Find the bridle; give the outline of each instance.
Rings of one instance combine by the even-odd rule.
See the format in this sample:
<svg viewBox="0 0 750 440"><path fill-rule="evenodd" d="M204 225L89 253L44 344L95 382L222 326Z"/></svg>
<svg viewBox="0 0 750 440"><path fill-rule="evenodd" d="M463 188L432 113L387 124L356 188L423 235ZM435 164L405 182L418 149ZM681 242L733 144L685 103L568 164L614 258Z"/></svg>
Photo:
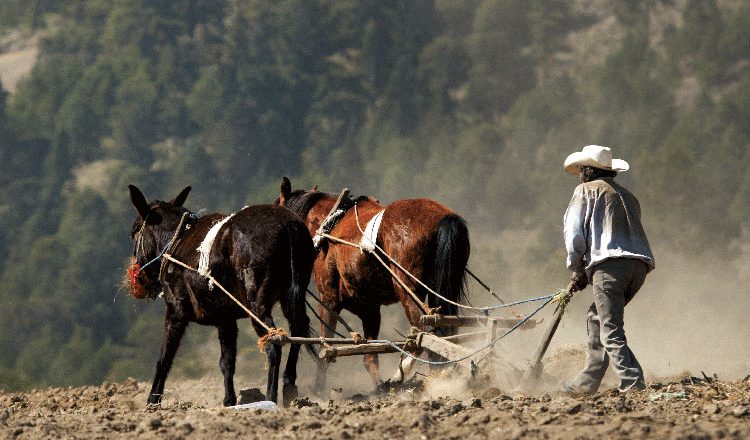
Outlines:
<svg viewBox="0 0 750 440"><path fill-rule="evenodd" d="M187 230L191 228L193 223L197 220L197 215L188 211L183 213L177 228L171 239L170 239L161 252L158 252L157 256L152 259L139 268L136 274L138 274L151 264L161 259L163 255L172 249L178 242L179 236L183 229ZM143 240L144 231L148 217L148 215L141 224L134 237L135 239L133 255L136 259L139 250L145 255Z"/></svg>

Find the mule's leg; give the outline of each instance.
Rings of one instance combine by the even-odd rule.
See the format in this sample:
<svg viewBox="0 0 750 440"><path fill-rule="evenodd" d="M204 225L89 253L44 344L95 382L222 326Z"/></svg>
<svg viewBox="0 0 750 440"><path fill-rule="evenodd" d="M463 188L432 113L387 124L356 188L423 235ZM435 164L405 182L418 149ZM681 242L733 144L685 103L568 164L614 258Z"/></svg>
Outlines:
<svg viewBox="0 0 750 440"><path fill-rule="evenodd" d="M171 368L172 363L179 346L187 325L187 321L172 318L168 311L165 317L163 339L160 355L156 365L156 370L151 390L147 402L150 404L159 404L161 401L167 376Z"/></svg>
<svg viewBox="0 0 750 440"><path fill-rule="evenodd" d="M340 313L341 307L332 303L325 304L319 304L318 313L321 318L320 335L325 338L330 338L334 337L334 331L336 330L338 314ZM317 362L316 377L315 376L314 390L316 394L322 395L326 386L326 379L328 364L324 359L320 362Z"/></svg>
<svg viewBox="0 0 750 440"><path fill-rule="evenodd" d="M282 354L281 345L273 343L268 343L265 348L267 359L268 367L266 399L277 403L278 382L281 357ZM265 310L258 314L266 325L271 328L275 327L273 319L270 315L270 310L267 314ZM259 337L264 337L267 333L266 329L253 320L254 328Z"/></svg>
<svg viewBox="0 0 750 440"><path fill-rule="evenodd" d="M279 296L273 295L277 290L272 283L272 278L266 267L256 266L244 269L242 275L247 302L255 314L268 328L276 328L271 315L271 311L276 300ZM281 345L268 343L265 348L268 365L268 377L266 395L266 399L277 402L278 380L281 356ZM257 335L260 339L267 334L267 329L253 319L252 323Z"/></svg>
<svg viewBox="0 0 750 440"><path fill-rule="evenodd" d="M230 320L217 326L218 328L218 336L221 348L220 367L224 378L225 396L223 402L224 406L234 406L236 403L236 396L234 386L233 377L235 372L237 345L238 326L235 320Z"/></svg>
<svg viewBox="0 0 750 440"><path fill-rule="evenodd" d="M381 321L380 307L374 308L372 310L364 311L359 315L363 325L364 339L373 340L378 338ZM370 375L374 386L377 386L379 381L378 375L379 371L379 363L377 353L369 353L364 355L363 361L366 369Z"/></svg>
<svg viewBox="0 0 750 440"><path fill-rule="evenodd" d="M304 294L304 290L299 297L291 298L282 299L282 310L290 325L290 331L292 336L307 337L309 336L310 321L305 311ZM283 386L282 393L284 406L289 406L298 395L298 390L296 385L297 373L297 365L301 344L291 344L283 376Z"/></svg>

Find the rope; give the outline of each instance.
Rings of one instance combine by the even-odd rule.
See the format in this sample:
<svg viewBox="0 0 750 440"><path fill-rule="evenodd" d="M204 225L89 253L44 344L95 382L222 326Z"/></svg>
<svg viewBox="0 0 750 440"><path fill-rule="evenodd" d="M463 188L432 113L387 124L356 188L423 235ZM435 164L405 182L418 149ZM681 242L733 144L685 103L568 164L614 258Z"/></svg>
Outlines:
<svg viewBox="0 0 750 440"><path fill-rule="evenodd" d="M472 271L467 268L464 270L475 280L488 292L502 304L505 304L505 301L504 301L487 285L475 275Z"/></svg>
<svg viewBox="0 0 750 440"><path fill-rule="evenodd" d="M391 257L379 246L375 243L375 248L381 252L390 261L406 274L434 295L448 303L464 309L478 311L488 316L490 311L509 307L530 302L541 301L547 300L554 297L557 293L509 303L504 303L497 305L480 307L468 306L451 300L443 296L436 292L412 274ZM428 306L418 298L418 296L410 289L405 284L395 273L376 253L372 253L376 258L407 291L423 310L430 310ZM333 241L362 249L361 245L325 233L323 236ZM359 221L357 205L355 204L354 208L355 212L357 227L364 234Z"/></svg>
<svg viewBox="0 0 750 440"><path fill-rule="evenodd" d="M405 284L395 273L375 252L370 253L384 266L399 283L410 295L417 304L421 311L425 314L429 314L430 308L423 302L419 298L412 290L405 285ZM329 239L340 243L359 248L361 249L361 245L353 243L328 234L323 234L322 236ZM355 213L356 211L356 204L355 206Z"/></svg>
<svg viewBox="0 0 750 440"><path fill-rule="evenodd" d="M454 360L438 361L433 361L422 359L397 346L396 344L389 340L373 340L369 342L385 343L392 347L403 355L411 358L419 362L430 365L439 366L450 365L458 363L470 358L480 353L485 350L490 349L499 341L517 329L556 298L552 296L540 306L502 335L492 340L487 344L471 353Z"/></svg>
<svg viewBox="0 0 750 440"><path fill-rule="evenodd" d="M283 338L287 337L287 333L283 329L279 328L270 328L266 334L258 339L257 344L260 352L265 352L268 343L270 338L277 336Z"/></svg>
<svg viewBox="0 0 750 440"><path fill-rule="evenodd" d="M329 308L323 303L321 299L316 296L311 290L307 289L307 293L314 299L324 308L330 313L335 316L337 320L343 325L348 332L354 332L353 328L337 313ZM319 320L320 318L316 313L316 317L317 315Z"/></svg>
<svg viewBox="0 0 750 440"><path fill-rule="evenodd" d="M249 317L262 327L269 333L273 330L281 330L269 327L268 325L259 318L249 309L236 298L227 291L210 273L206 278L211 283L218 287L232 300L249 315ZM198 270L188 265L168 254L164 254L164 258L186 269L198 273Z"/></svg>
<svg viewBox="0 0 750 440"><path fill-rule="evenodd" d="M342 334L338 332L330 326L324 321L322 319L311 304L306 300L305 301L306 304L309 309L320 322L330 331L334 334L342 338L346 337Z"/></svg>
<svg viewBox="0 0 750 440"><path fill-rule="evenodd" d="M448 303L464 309L480 311L487 315L493 310L510 307L528 302L541 301L554 297L557 292L555 294L542 296L512 303L505 303L493 306L477 307L465 305L451 300L443 296L432 289L408 271L395 260L386 253L381 247L374 243L375 248L379 250L396 266L407 275L431 293L437 297ZM365 234L359 222L357 206L355 203L355 213L357 226L361 233Z"/></svg>

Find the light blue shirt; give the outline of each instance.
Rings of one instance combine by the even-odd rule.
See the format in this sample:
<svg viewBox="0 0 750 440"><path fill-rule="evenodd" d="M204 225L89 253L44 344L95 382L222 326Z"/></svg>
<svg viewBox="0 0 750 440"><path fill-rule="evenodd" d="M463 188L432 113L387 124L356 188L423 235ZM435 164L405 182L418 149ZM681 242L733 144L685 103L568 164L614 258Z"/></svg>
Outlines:
<svg viewBox="0 0 750 440"><path fill-rule="evenodd" d="M640 219L640 204L630 192L610 178L604 178L577 185L564 217L564 236L567 253L567 268L574 272L584 267L590 281L594 265L611 258L632 258L642 260L648 264L652 270L655 266L655 261Z"/></svg>

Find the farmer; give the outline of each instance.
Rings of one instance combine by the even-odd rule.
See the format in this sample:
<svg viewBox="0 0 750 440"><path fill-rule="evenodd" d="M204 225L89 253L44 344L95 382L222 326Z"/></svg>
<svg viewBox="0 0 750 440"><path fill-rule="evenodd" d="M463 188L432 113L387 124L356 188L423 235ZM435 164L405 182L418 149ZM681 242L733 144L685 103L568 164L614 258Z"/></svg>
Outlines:
<svg viewBox="0 0 750 440"><path fill-rule="evenodd" d="M562 388L566 392L595 393L599 387L610 361L619 379L619 390L623 392L645 389L643 369L627 344L624 328L624 307L641 287L647 274L655 267L654 258L640 220L640 205L634 195L614 181L617 172L628 171L629 165L625 160L613 159L611 148L594 145L589 145L567 157L564 163L565 172L580 176L581 184L576 187L564 217L564 236L567 253L567 268L573 272L571 279L574 291L582 290L592 283L594 300L588 311L587 318L588 346L585 366L575 377L563 383Z"/></svg>

